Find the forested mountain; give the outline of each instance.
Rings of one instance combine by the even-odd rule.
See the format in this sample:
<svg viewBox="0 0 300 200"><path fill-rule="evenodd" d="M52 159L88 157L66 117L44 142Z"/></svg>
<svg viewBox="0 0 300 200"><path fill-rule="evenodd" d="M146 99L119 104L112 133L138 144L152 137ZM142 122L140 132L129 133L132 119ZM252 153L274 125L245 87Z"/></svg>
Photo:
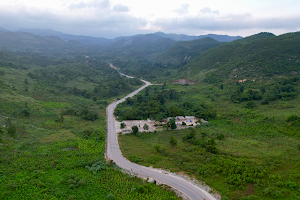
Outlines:
<svg viewBox="0 0 300 200"><path fill-rule="evenodd" d="M68 34L50 29L21 29L18 31L24 32L28 32L36 35L45 36L56 36L60 38L65 41L68 41L72 40L77 41L85 45L96 45L105 46L110 44L113 43L113 40L104 38L87 36L80 35L76 35Z"/></svg>
<svg viewBox="0 0 300 200"><path fill-rule="evenodd" d="M227 80L252 79L264 77L270 77L276 75L287 75L297 73L299 72L299 68L300 32L290 33L278 36L275 36L270 33L262 33L239 40L224 44L210 49L204 52L193 61L178 71L178 74L183 77L187 77L199 80L201 74L205 72L209 71L206 75L206 81L211 82L217 82Z"/></svg>
<svg viewBox="0 0 300 200"><path fill-rule="evenodd" d="M171 39L165 38L163 38L154 34L148 34L144 35L138 35L126 40L122 39L110 45L103 48L100 52L103 53L107 52L116 54L116 57L122 58L129 60L139 60L143 59L148 60L152 60L160 54L165 51L172 46L177 43L177 42Z"/></svg>
<svg viewBox="0 0 300 200"><path fill-rule="evenodd" d="M166 34L162 32L156 32L155 34L159 35L165 38L169 38L178 41L187 41L200 39L208 37L212 38L220 42L230 42L234 40L240 39L244 38L240 36L235 36L221 35L211 34L195 36L190 36L183 34Z"/></svg>
<svg viewBox="0 0 300 200"><path fill-rule="evenodd" d="M202 52L211 48L223 44L211 38L207 37L208 38L198 39L199 40L185 41L179 42L174 45L157 57L155 61L158 62L169 65L169 64L174 65L179 65L183 66L187 63L190 62L200 55Z"/></svg>
<svg viewBox="0 0 300 200"><path fill-rule="evenodd" d="M74 40L79 42L85 45L95 45L106 46L120 40L129 40L135 37L144 36L142 35L124 36L113 38L115 39L110 39L99 37L93 37L89 36L77 35L68 34L50 29L19 29L18 32L28 32L36 35L45 36L56 36L60 38L65 41ZM240 36L235 36L221 35L211 34L195 36L191 36L183 34L168 34L161 32L155 32L157 33L152 33L159 36L163 38L168 38L177 41L187 41L201 39L206 37L210 37L218 41L223 42L230 42L234 40L241 39L243 38ZM2 28L0 26L0 31L2 29L6 31L6 30Z"/></svg>
<svg viewBox="0 0 300 200"><path fill-rule="evenodd" d="M44 37L25 32L11 32L0 32L0 49L15 52L24 52L37 54L47 56L66 57L78 54L81 55L88 52L85 47L81 44L77 42L73 41L66 42L58 37L54 36L44 36Z"/></svg>

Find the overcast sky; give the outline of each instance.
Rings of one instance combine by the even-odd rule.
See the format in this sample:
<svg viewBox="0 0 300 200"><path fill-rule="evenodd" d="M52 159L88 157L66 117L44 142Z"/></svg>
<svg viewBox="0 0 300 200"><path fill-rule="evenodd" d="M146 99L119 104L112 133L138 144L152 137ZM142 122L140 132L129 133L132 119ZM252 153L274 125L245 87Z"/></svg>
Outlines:
<svg viewBox="0 0 300 200"><path fill-rule="evenodd" d="M289 32L300 31L300 0L208 0L139 0L50 0L46 1L36 0L0 0L0 27L8 29L32 28L51 29L77 35L85 35L110 38L121 36L150 33L161 31L167 33L180 33L190 35L202 35L207 33L247 36L261 32L271 32L277 35Z"/></svg>

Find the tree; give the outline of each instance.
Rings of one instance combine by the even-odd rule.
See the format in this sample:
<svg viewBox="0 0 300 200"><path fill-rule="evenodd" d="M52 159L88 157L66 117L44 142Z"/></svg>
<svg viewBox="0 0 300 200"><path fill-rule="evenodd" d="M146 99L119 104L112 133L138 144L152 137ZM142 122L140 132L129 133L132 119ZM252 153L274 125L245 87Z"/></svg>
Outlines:
<svg viewBox="0 0 300 200"><path fill-rule="evenodd" d="M145 96L149 96L149 87L147 87L145 91Z"/></svg>
<svg viewBox="0 0 300 200"><path fill-rule="evenodd" d="M170 106L168 110L169 114L170 117L174 117L183 115L184 113L184 111L183 110L179 108L174 106Z"/></svg>
<svg viewBox="0 0 300 200"><path fill-rule="evenodd" d="M121 130L122 129L126 127L126 125L123 121L120 125Z"/></svg>
<svg viewBox="0 0 300 200"><path fill-rule="evenodd" d="M218 149L217 149L215 140L213 138L209 140L208 143L208 144L206 148L207 152L214 153L214 154L218 153Z"/></svg>
<svg viewBox="0 0 300 200"><path fill-rule="evenodd" d="M171 118L169 122L168 121L168 126L172 127L170 128L172 129L176 129L177 127L175 122L175 118Z"/></svg>
<svg viewBox="0 0 300 200"><path fill-rule="evenodd" d="M170 136L169 142L172 147L172 148L177 145L177 141L174 137L173 135L171 138Z"/></svg>
<svg viewBox="0 0 300 200"><path fill-rule="evenodd" d="M143 127L144 130L149 130L149 126L145 123Z"/></svg>
<svg viewBox="0 0 300 200"><path fill-rule="evenodd" d="M133 126L132 129L132 133L133 135L137 135L138 131L139 131L137 126Z"/></svg>

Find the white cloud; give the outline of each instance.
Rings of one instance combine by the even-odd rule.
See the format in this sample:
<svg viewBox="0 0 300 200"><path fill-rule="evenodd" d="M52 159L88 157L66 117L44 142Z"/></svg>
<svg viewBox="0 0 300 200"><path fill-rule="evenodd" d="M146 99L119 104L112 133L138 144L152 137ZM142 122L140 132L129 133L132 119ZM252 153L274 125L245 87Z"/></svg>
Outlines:
<svg viewBox="0 0 300 200"><path fill-rule="evenodd" d="M129 8L128 7L121 4L118 4L113 7L113 11L118 12L129 12Z"/></svg>
<svg viewBox="0 0 300 200"><path fill-rule="evenodd" d="M105 9L109 8L110 4L109 0L103 0L101 1L95 0L87 2L82 1L78 3L72 3L68 5L70 6L68 6L71 10L75 9L92 8Z"/></svg>
<svg viewBox="0 0 300 200"><path fill-rule="evenodd" d="M212 11L209 7L204 7L206 8L201 9L199 12L203 14L214 14L219 15L220 14L219 10Z"/></svg>
<svg viewBox="0 0 300 200"><path fill-rule="evenodd" d="M183 14L187 14L188 13L188 9L190 5L188 4L181 4L181 7L173 11L181 15Z"/></svg>
<svg viewBox="0 0 300 200"><path fill-rule="evenodd" d="M279 34L290 31L300 31L300 16L299 12L296 8L300 3L292 4L289 0L291 7L276 0L260 3L262 1L243 1L235 4L233 0L223 1L214 0L208 1L199 1L185 0L183 5L183 0L173 0L171 4L167 2L159 0L143 1L125 0L53 0L45 2L30 0L26 0L26 4L21 0L2 0L0 3L0 27L8 29L31 28L49 28L68 33L106 37L113 37L125 35L129 35L159 31L188 34L204 34L208 33L241 35L245 36L262 31L267 31Z"/></svg>

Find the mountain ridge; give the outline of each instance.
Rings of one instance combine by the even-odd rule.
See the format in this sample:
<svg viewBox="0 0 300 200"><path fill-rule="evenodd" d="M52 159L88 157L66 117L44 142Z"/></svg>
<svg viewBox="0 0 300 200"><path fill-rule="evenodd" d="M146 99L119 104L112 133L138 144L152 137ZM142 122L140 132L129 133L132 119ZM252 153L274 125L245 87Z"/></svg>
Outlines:
<svg viewBox="0 0 300 200"><path fill-rule="evenodd" d="M64 40L65 41L74 40L79 42L85 45L95 45L106 46L123 39L128 40L132 39L134 37L142 35L149 35L147 34L140 34L129 36L123 36L117 37L113 39L109 39L101 37L96 37L81 35L74 35L65 33L51 29L20 29L16 31L11 31L14 32L28 32L36 35L45 36L56 36ZM212 34L195 36L191 36L183 34L168 34L161 32L158 32L154 33L148 33L150 34L154 34L164 38L168 38L172 39L176 41L188 41L196 39L202 39L200 38L210 37L218 41L223 42L230 42L234 40L240 39L243 37L239 36L235 36L221 35ZM0 32L1 30L5 32L7 31L7 30L3 28L0 27Z"/></svg>

